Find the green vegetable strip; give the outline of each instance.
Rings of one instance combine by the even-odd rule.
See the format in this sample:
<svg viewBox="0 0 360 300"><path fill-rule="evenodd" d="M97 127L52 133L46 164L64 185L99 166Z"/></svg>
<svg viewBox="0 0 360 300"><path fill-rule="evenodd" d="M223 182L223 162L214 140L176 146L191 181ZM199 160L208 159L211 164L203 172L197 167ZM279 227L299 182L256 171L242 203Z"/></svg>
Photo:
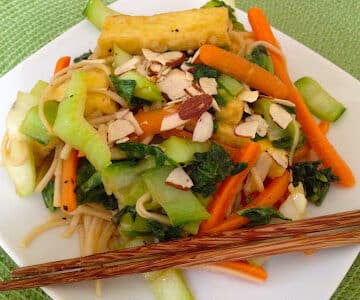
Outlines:
<svg viewBox="0 0 360 300"><path fill-rule="evenodd" d="M333 122L339 119L346 109L344 106L329 94L313 79L309 77L303 77L298 80L294 83L297 88L302 96L306 105L307 105L312 114L321 119L326 121Z"/></svg>
<svg viewBox="0 0 360 300"><path fill-rule="evenodd" d="M112 15L117 14L119 13L115 11L106 6L101 0L89 0L83 12L83 15L95 26L100 30L102 29L102 26L106 17Z"/></svg>
<svg viewBox="0 0 360 300"><path fill-rule="evenodd" d="M150 193L153 200L158 202L162 206L169 218L172 225L176 226L185 224L191 222L207 219L209 215L198 199L194 195L191 191L184 191L165 184L166 179L174 167L164 166L163 167L149 170L142 174L142 177L147 188Z"/></svg>
<svg viewBox="0 0 360 300"><path fill-rule="evenodd" d="M54 131L63 141L74 148L83 152L92 165L94 165L96 169L101 170L111 164L111 154L108 146L98 133L83 117L87 92L86 73L83 71L77 71L73 73L70 83L65 93L65 99L60 103L57 116L54 125Z"/></svg>

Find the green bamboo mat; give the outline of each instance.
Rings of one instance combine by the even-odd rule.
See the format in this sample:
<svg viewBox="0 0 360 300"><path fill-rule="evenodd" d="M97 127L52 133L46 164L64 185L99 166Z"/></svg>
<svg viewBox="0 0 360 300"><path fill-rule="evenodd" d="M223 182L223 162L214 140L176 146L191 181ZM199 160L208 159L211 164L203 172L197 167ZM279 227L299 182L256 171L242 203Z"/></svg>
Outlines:
<svg viewBox="0 0 360 300"><path fill-rule="evenodd" d="M245 10L252 6L257 5L263 8L272 25L324 56L357 78L360 79L360 66L358 60L360 53L360 18L358 17L360 9L360 1L354 0L345 1L331 0L304 0L300 1L294 0L270 0L246 1L237 1L237 7ZM33 53L82 19L81 12L87 0L0 0L0 77ZM360 256L358 256L353 265L333 296L331 300L337 300L341 299L354 300L360 299ZM0 293L0 299L27 300L44 300L49 298L39 288L30 290L7 293ZM3 280L9 277L9 270L16 266L2 249L0 249L0 279ZM104 2L111 3L115 0L107 0Z"/></svg>

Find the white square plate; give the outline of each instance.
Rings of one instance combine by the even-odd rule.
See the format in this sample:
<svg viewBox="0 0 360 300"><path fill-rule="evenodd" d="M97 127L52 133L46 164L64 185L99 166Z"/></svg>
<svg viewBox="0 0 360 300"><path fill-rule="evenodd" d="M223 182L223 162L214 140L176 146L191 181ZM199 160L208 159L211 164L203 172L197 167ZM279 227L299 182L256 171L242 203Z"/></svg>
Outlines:
<svg viewBox="0 0 360 300"><path fill-rule="evenodd" d="M267 264L269 279L263 284L257 284L226 275L194 270L186 271L187 280L197 300L209 300L213 299L232 300L241 298L246 299L328 299L334 291L351 265L359 250L359 246L320 251L311 256L301 254L285 255L272 258ZM358 161L360 150L360 140L357 133L360 113L359 97L360 93L360 85L358 81L319 55L287 36L275 30L276 35L280 42L286 55L291 75L293 79L308 75L318 80L322 86L346 105L347 111L339 121L331 126L329 138L336 148L351 166L356 178L360 178L360 165ZM34 195L25 199L17 197L5 171L2 167L0 173L1 188L0 193L1 204L0 213L0 244L20 266L79 256L77 237L65 241L59 237L61 230L54 230L43 235L34 241L28 249L21 249L18 245L23 236L33 227L43 222L48 214L39 195ZM1 102L0 111L0 136L3 136L6 115L19 90L29 91L38 79L49 80L57 58L64 55L76 56L95 47L98 32L89 22L83 21L51 42L0 79ZM142 276L129 276L104 281L103 300L116 299L154 299ZM121 0L112 6L125 14L147 14L200 7L206 1L182 0L167 1L163 0L139 0L135 1ZM350 189L333 187L321 208L310 206L308 217L360 208L360 189L359 184ZM46 288L46 292L55 299L75 299L80 300L97 299L94 293L94 284L90 282ZM245 13L237 11L238 19L249 28Z"/></svg>

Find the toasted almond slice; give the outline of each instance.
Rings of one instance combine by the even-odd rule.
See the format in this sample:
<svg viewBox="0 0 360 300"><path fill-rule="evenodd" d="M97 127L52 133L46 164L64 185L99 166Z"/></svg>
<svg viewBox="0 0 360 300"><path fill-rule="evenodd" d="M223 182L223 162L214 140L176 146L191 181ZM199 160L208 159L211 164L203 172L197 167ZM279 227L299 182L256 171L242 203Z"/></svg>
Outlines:
<svg viewBox="0 0 360 300"><path fill-rule="evenodd" d="M235 134L239 136L254 138L256 134L258 126L258 121L250 121L248 122L244 122L240 123L236 128L235 126Z"/></svg>
<svg viewBox="0 0 360 300"><path fill-rule="evenodd" d="M156 61L157 57L161 54L160 53L154 52L149 49L142 48L142 52L146 60L151 61L149 62Z"/></svg>
<svg viewBox="0 0 360 300"><path fill-rule="evenodd" d="M184 171L182 167L177 167L170 173L166 179L165 183L176 188L183 190L189 190L193 185L193 183L191 179L188 174Z"/></svg>
<svg viewBox="0 0 360 300"><path fill-rule="evenodd" d="M171 51L163 53L162 53L156 57L155 61L157 61L161 63L162 65L171 67L175 67L181 65L185 59L185 55L182 52L178 51Z"/></svg>
<svg viewBox="0 0 360 300"><path fill-rule="evenodd" d="M288 166L288 155L286 151L282 149L269 148L267 151L275 161L276 162L283 168L286 169Z"/></svg>
<svg viewBox="0 0 360 300"><path fill-rule="evenodd" d="M193 57L190 58L190 63L193 64L194 64L196 60L200 54L200 50L198 49L193 56Z"/></svg>
<svg viewBox="0 0 360 300"><path fill-rule="evenodd" d="M149 62L151 63L147 63L146 68L147 74L150 76L158 75L162 71L163 67L159 62Z"/></svg>
<svg viewBox="0 0 360 300"><path fill-rule="evenodd" d="M138 67L137 66L141 61L141 57L139 56L134 56L129 60L115 69L114 74L116 75L120 75L131 70L134 70Z"/></svg>
<svg viewBox="0 0 360 300"><path fill-rule="evenodd" d="M274 103L273 102L270 106L269 112L271 116L275 123L281 127L283 129L285 129L293 119L292 118L291 114L289 113L283 108L278 104Z"/></svg>
<svg viewBox="0 0 360 300"><path fill-rule="evenodd" d="M131 111L124 116L124 119L128 120L134 128L135 129L135 133L140 136L141 135L144 133L138 122Z"/></svg>
<svg viewBox="0 0 360 300"><path fill-rule="evenodd" d="M200 117L197 122L194 129L193 133L193 137L192 140L195 141L200 142L204 142L208 140L212 135L213 131L213 120L212 115L208 112L204 112Z"/></svg>
<svg viewBox="0 0 360 300"><path fill-rule="evenodd" d="M283 99L273 98L269 97L269 99L273 102L284 106L291 107L295 107L296 105L292 102L288 100Z"/></svg>
<svg viewBox="0 0 360 300"><path fill-rule="evenodd" d="M246 122L253 121L257 121L258 123L257 134L262 137L264 137L267 133L269 125L268 124L265 119L261 116L257 114L254 114L246 118Z"/></svg>
<svg viewBox="0 0 360 300"><path fill-rule="evenodd" d="M186 92L191 96L201 95L203 93L193 85L185 89L185 93Z"/></svg>
<svg viewBox="0 0 360 300"><path fill-rule="evenodd" d="M181 119L178 113L176 113L169 115L165 116L163 120L162 121L160 131L165 131L176 128L185 124L189 120L185 120Z"/></svg>
<svg viewBox="0 0 360 300"><path fill-rule="evenodd" d="M258 98L259 96L259 92L257 91L250 91L246 90L242 92L238 95L238 98L246 102L251 103L255 102Z"/></svg>
<svg viewBox="0 0 360 300"><path fill-rule="evenodd" d="M207 94L212 95L216 95L217 93L217 82L215 78L212 78L202 77L199 79L199 83L202 90Z"/></svg>
<svg viewBox="0 0 360 300"><path fill-rule="evenodd" d="M117 120L109 124L108 129L108 140L110 143L115 141L120 140L132 133L135 132L135 128L132 125L128 120Z"/></svg>
<svg viewBox="0 0 360 300"><path fill-rule="evenodd" d="M183 120L187 120L196 117L200 117L202 113L208 110L211 106L213 99L210 95L206 94L200 94L202 95L193 96L189 98L179 106L179 115Z"/></svg>
<svg viewBox="0 0 360 300"><path fill-rule="evenodd" d="M250 115L252 115L254 113L252 109L250 107L247 102L245 102L243 103L244 107L243 105L244 112Z"/></svg>
<svg viewBox="0 0 360 300"><path fill-rule="evenodd" d="M181 70L185 71L189 71L193 69L193 67L188 65L190 62L188 61L186 61L182 63L180 67Z"/></svg>
<svg viewBox="0 0 360 300"><path fill-rule="evenodd" d="M114 143L119 144L124 143L129 141L131 139L129 137L125 137L123 138L118 140Z"/></svg>
<svg viewBox="0 0 360 300"><path fill-rule="evenodd" d="M158 82L158 85L162 92L166 94L171 100L175 100L182 97L186 95L185 89L191 86L192 86L192 80L189 80L186 76L185 72L178 69L172 69L166 76L162 81Z"/></svg>
<svg viewBox="0 0 360 300"><path fill-rule="evenodd" d="M220 112L221 110L218 104L214 98L213 97L211 107L215 109L216 111Z"/></svg>

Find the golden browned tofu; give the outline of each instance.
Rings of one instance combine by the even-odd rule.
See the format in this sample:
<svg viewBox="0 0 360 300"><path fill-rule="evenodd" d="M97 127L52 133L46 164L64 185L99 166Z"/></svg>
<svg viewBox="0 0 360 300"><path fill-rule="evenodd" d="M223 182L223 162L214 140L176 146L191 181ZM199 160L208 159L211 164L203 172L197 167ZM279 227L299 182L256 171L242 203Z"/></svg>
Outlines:
<svg viewBox="0 0 360 300"><path fill-rule="evenodd" d="M115 15L107 17L104 23L102 32L98 40L98 46L96 52L97 56L104 57L110 55L114 44L131 54L140 54L142 48L147 48L157 52L163 52L169 50L193 50L198 48L203 44L209 43L222 47L230 45L229 29L231 25L227 9L222 6L217 8L207 8L160 14L152 16L139 16Z"/></svg>

